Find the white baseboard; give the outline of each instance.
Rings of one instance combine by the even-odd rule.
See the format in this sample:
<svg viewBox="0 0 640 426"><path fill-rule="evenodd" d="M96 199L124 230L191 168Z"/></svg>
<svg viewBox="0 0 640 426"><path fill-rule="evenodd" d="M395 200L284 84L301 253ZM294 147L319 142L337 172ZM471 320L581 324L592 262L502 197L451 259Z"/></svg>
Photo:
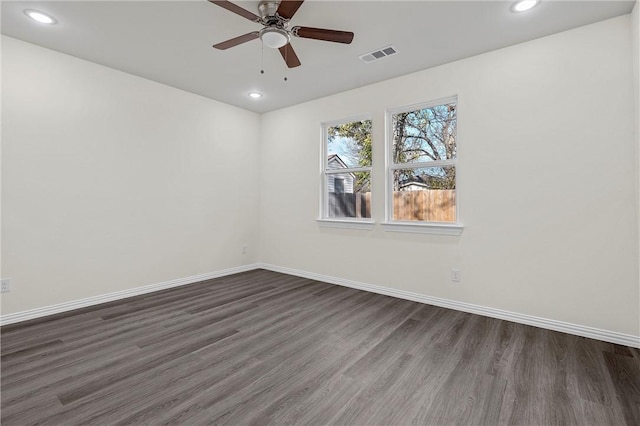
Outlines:
<svg viewBox="0 0 640 426"><path fill-rule="evenodd" d="M556 331L636 348L640 348L640 336L637 336L606 330L560 321L542 318L524 314L462 302L429 296L411 292L354 281L330 276L293 269L269 264L259 263L259 268L276 272L287 274L343 286L404 299L451 309L519 323Z"/></svg>
<svg viewBox="0 0 640 426"><path fill-rule="evenodd" d="M300 270L263 263L256 263L164 282L58 304L0 316L0 325L6 325L73 310L162 290L257 269L262 269L315 280L399 298L451 309L533 326L632 347L640 348L640 336L632 335L523 314L462 302L429 296L411 292L354 281Z"/></svg>
<svg viewBox="0 0 640 426"><path fill-rule="evenodd" d="M82 308L148 293L181 286L207 280L256 269L258 268L258 264L250 264L217 271L168 281L115 292L81 299L10 314L0 316L0 325L6 325L29 320Z"/></svg>

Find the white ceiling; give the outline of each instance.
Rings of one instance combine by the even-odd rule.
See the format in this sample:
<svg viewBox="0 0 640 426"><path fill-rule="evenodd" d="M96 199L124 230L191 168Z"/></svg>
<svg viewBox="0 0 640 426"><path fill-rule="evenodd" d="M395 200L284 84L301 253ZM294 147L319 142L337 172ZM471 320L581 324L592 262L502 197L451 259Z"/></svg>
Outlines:
<svg viewBox="0 0 640 426"><path fill-rule="evenodd" d="M511 1L324 1L306 0L292 20L293 25L354 31L354 42L349 45L294 38L292 43L302 63L301 67L287 70L277 50L264 49L264 75L260 75L262 47L258 39L225 51L215 50L210 45L262 28L260 26L204 0L174 1L2 1L2 33L23 40L256 112L266 112L416 71L628 13L632 10L634 1L544 1L528 13L516 14L510 12ZM391 44L398 50L399 54L366 64L358 56ZM53 15L59 22L53 26L40 25L27 18L23 12L28 7ZM241 6L257 14L257 1L235 1ZM265 96L258 100L249 99L247 93L253 90L261 91Z"/></svg>

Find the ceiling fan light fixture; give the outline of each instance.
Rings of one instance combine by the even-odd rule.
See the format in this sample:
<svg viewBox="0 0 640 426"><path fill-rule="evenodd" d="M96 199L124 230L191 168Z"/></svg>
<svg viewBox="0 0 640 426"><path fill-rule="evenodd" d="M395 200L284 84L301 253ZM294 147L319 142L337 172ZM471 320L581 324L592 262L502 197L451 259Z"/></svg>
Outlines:
<svg viewBox="0 0 640 426"><path fill-rule="evenodd" d="M533 8L539 4L541 0L522 0L513 4L511 8L512 12L518 13L527 11Z"/></svg>
<svg viewBox="0 0 640 426"><path fill-rule="evenodd" d="M265 45L270 48L277 49L282 47L289 43L290 39L290 36L287 31L282 29L276 28L265 28L260 31L260 38Z"/></svg>

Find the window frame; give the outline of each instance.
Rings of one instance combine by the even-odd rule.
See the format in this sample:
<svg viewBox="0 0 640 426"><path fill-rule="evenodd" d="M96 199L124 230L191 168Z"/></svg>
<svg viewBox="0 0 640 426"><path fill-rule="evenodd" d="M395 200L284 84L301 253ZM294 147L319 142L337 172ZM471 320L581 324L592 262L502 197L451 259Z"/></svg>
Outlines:
<svg viewBox="0 0 640 426"><path fill-rule="evenodd" d="M358 115L336 120L321 122L321 129L320 160L320 183L319 216L316 220L320 226L327 227L360 229L369 230L373 229L375 222L373 218L373 208L371 218L353 218L349 217L339 218L329 217L328 204L329 199L328 194L328 175L361 172L369 172L371 182L373 175L373 157L371 166L363 167L351 167L343 169L335 169L335 171L328 169L328 128L347 123L366 120L371 120L373 125L373 121L372 114L361 114Z"/></svg>
<svg viewBox="0 0 640 426"><path fill-rule="evenodd" d="M456 158L451 160L426 161L418 162L395 164L393 160L393 115L400 113L430 108L441 105L456 103L456 108L459 108L458 95L454 95L429 101L386 109L385 114L385 220L381 225L386 231L451 235L460 235L463 229L463 225L460 220L460 201L458 184L459 170L458 161L460 157L460 146L457 132L456 138ZM456 222L401 221L393 219L393 170L400 170L427 168L454 166L456 170ZM456 120L459 121L458 110ZM456 133L459 128L456 123Z"/></svg>

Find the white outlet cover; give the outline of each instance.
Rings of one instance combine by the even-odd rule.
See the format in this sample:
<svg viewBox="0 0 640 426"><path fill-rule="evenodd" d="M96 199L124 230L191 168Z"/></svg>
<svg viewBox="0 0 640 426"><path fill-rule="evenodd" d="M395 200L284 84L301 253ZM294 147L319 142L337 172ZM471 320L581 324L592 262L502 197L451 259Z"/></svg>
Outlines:
<svg viewBox="0 0 640 426"><path fill-rule="evenodd" d="M0 292L4 293L5 292L10 292L11 290L11 278L6 278L1 280L0 291Z"/></svg>

